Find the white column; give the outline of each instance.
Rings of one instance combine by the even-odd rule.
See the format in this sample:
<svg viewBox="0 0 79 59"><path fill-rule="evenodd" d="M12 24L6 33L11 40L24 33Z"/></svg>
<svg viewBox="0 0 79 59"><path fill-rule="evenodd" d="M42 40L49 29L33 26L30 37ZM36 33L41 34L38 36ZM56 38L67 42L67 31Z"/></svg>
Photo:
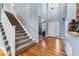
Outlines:
<svg viewBox="0 0 79 59"><path fill-rule="evenodd" d="M13 34L12 37L11 44L12 56L15 56L15 26L12 26L12 30L13 28L12 33Z"/></svg>

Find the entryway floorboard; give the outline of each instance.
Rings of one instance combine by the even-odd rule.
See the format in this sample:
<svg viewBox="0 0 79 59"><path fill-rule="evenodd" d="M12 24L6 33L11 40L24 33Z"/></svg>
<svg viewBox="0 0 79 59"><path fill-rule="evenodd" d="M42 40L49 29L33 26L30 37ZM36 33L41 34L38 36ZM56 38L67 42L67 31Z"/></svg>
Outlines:
<svg viewBox="0 0 79 59"><path fill-rule="evenodd" d="M40 42L39 42L35 44L31 47L22 52L22 53L16 55L19 56L66 56L66 54L64 46L65 46L63 40L64 39L53 37L48 37L41 39Z"/></svg>

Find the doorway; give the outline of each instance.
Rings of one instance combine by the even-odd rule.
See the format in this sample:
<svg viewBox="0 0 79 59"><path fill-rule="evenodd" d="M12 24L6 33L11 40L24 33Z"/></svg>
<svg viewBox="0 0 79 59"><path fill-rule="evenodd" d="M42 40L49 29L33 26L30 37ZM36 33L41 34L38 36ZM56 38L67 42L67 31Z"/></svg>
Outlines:
<svg viewBox="0 0 79 59"><path fill-rule="evenodd" d="M59 29L60 31L59 26L59 21L47 20L39 19L39 25L38 23L39 27L38 25L39 33L39 38L42 36L46 37L49 36L55 37L59 36Z"/></svg>
<svg viewBox="0 0 79 59"><path fill-rule="evenodd" d="M47 32L46 29L47 31L47 27L46 24L43 19L39 19L38 25L39 33L39 40L42 36L45 37L46 36L46 32Z"/></svg>

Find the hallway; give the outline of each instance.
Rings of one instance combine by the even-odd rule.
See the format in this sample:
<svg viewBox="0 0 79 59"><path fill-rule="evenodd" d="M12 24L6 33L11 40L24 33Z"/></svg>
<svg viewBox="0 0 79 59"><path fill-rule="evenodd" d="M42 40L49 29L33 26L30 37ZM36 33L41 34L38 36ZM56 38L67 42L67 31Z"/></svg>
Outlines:
<svg viewBox="0 0 79 59"><path fill-rule="evenodd" d="M19 54L16 55L18 56L66 56L66 52L65 52L63 39L58 38L54 37L47 37L45 38L38 43L37 43L30 48Z"/></svg>

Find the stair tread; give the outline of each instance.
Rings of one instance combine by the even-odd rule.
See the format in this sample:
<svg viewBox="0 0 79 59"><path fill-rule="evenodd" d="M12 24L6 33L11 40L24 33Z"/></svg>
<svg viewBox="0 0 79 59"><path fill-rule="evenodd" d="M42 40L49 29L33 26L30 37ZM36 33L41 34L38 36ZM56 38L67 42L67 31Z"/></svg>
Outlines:
<svg viewBox="0 0 79 59"><path fill-rule="evenodd" d="M16 33L21 33L19 32L24 33L26 32L23 30L16 30Z"/></svg>
<svg viewBox="0 0 79 59"><path fill-rule="evenodd" d="M9 40L4 40L5 42Z"/></svg>
<svg viewBox="0 0 79 59"><path fill-rule="evenodd" d="M23 29L14 29L17 30L25 30Z"/></svg>
<svg viewBox="0 0 79 59"><path fill-rule="evenodd" d="M0 25L0 29L1 28L4 26Z"/></svg>
<svg viewBox="0 0 79 59"><path fill-rule="evenodd" d="M22 29L24 28L18 27L15 28L18 29Z"/></svg>
<svg viewBox="0 0 79 59"><path fill-rule="evenodd" d="M0 31L4 31L4 28L1 28Z"/></svg>
<svg viewBox="0 0 79 59"><path fill-rule="evenodd" d="M4 41L4 44L7 45L8 45L8 40Z"/></svg>
<svg viewBox="0 0 79 59"><path fill-rule="evenodd" d="M14 35L26 35L24 34L28 35L25 33L17 33Z"/></svg>
<svg viewBox="0 0 79 59"><path fill-rule="evenodd" d="M0 22L1 25L3 23L1 22Z"/></svg>
<svg viewBox="0 0 79 59"><path fill-rule="evenodd" d="M5 32L3 31L1 31L3 36L4 34L5 36Z"/></svg>
<svg viewBox="0 0 79 59"><path fill-rule="evenodd" d="M23 30L15 30L18 31L25 31Z"/></svg>
<svg viewBox="0 0 79 59"><path fill-rule="evenodd" d="M5 31L0 31L3 32Z"/></svg>
<svg viewBox="0 0 79 59"><path fill-rule="evenodd" d="M24 42L19 43L21 44L16 44L16 48L17 48L22 45L28 43L32 41L32 39L26 41Z"/></svg>
<svg viewBox="0 0 79 59"><path fill-rule="evenodd" d="M17 40L24 38L28 38L30 36L27 35L25 36L18 36L14 38Z"/></svg>
<svg viewBox="0 0 79 59"><path fill-rule="evenodd" d="M15 39L15 42L26 39L28 39L28 37L24 37L24 38Z"/></svg>
<svg viewBox="0 0 79 59"><path fill-rule="evenodd" d="M6 37L6 35L1 35L4 37Z"/></svg>
<svg viewBox="0 0 79 59"><path fill-rule="evenodd" d="M24 44L23 44L16 48L16 52L26 47L26 48L34 42L32 41L28 42L27 44L27 42Z"/></svg>
<svg viewBox="0 0 79 59"><path fill-rule="evenodd" d="M17 40L16 45L19 44L26 42L32 39L25 39L23 40L18 41Z"/></svg>
<svg viewBox="0 0 79 59"><path fill-rule="evenodd" d="M20 26L16 26L16 28L23 28Z"/></svg>

